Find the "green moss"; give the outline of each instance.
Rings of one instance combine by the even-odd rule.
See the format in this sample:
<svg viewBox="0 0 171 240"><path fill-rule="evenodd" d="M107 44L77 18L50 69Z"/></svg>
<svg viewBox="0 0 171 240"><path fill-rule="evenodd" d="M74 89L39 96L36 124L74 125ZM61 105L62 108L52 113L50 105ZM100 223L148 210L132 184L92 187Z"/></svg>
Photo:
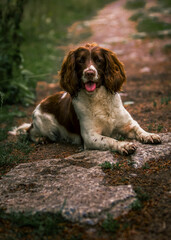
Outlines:
<svg viewBox="0 0 171 240"><path fill-rule="evenodd" d="M119 228L119 224L114 218L113 220L113 216L110 214L108 214L107 217L102 224L102 228L107 232L110 232L115 233Z"/></svg>
<svg viewBox="0 0 171 240"><path fill-rule="evenodd" d="M134 9L143 8L145 6L146 2L145 0L128 0L125 5L125 8L130 9Z"/></svg>
<svg viewBox="0 0 171 240"><path fill-rule="evenodd" d="M140 32L147 32L147 33L152 35L153 34L159 31L161 31L171 29L171 24L160 21L158 18L154 17L147 16L145 17L140 19L139 23L138 21L137 30Z"/></svg>

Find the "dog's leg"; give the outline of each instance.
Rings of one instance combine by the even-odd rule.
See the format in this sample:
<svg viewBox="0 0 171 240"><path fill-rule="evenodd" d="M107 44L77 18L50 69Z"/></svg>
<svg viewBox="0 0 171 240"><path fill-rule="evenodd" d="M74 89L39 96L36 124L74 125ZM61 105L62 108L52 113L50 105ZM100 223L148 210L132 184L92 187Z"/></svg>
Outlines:
<svg viewBox="0 0 171 240"><path fill-rule="evenodd" d="M143 130L140 126L135 120L131 119L130 119L128 123L126 124L121 128L120 127L120 132L125 135L129 138L133 139L137 139L139 141L143 143L150 143L154 144L161 143L161 139L159 135L153 133L149 133Z"/></svg>
<svg viewBox="0 0 171 240"><path fill-rule="evenodd" d="M109 150L116 151L122 154L127 155L131 154L132 153L136 150L136 145L130 142L122 141L118 141L112 138L101 135L94 132L90 132L88 133L82 133L82 135L84 142L84 149L90 149L105 150Z"/></svg>

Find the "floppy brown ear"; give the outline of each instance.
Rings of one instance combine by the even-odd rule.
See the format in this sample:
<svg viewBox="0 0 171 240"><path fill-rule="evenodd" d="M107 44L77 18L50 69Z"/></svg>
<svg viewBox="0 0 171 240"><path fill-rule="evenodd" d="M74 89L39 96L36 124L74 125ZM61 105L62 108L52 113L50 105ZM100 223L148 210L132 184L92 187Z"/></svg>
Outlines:
<svg viewBox="0 0 171 240"><path fill-rule="evenodd" d="M126 81L126 77L125 72L123 65L118 59L116 55L116 54L111 51L107 49L103 49L104 51L104 55L106 63L105 72L105 87L112 93L120 91L123 83Z"/></svg>
<svg viewBox="0 0 171 240"><path fill-rule="evenodd" d="M60 78L60 86L67 92L72 96L76 95L79 89L78 79L75 70L75 60L74 51L70 51L64 60L62 65L60 73L59 72Z"/></svg>

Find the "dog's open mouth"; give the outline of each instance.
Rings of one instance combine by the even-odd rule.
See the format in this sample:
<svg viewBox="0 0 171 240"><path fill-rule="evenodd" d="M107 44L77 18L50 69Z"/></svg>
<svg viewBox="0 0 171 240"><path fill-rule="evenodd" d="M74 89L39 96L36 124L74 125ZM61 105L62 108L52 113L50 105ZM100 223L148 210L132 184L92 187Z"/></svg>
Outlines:
<svg viewBox="0 0 171 240"><path fill-rule="evenodd" d="M85 82L85 87L86 91L91 92L93 92L96 88L96 83L91 81L90 81L86 83Z"/></svg>

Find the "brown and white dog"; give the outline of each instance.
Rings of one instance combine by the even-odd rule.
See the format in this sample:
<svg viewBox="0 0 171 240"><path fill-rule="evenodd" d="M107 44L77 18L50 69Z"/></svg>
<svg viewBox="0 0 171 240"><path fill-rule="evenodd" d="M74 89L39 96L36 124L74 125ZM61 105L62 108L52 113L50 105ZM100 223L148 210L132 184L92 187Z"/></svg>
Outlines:
<svg viewBox="0 0 171 240"><path fill-rule="evenodd" d="M31 124L20 126L11 133L16 134L22 129L27 129L30 139L35 142L39 142L43 136L53 141L61 139L77 144L84 142L84 149L93 149L117 151L122 154L128 154L133 153L136 149L136 145L130 142L124 141L117 141L115 137L117 133L121 134L128 138L136 139L144 143L160 143L161 141L158 135L146 132L139 125L130 115L124 107L118 92L126 79L124 68L122 64L113 52L107 49L101 47L96 44L87 44L69 52L62 65L60 73L60 82L61 86L65 91L57 93L43 100L36 108L33 113L33 120Z"/></svg>

